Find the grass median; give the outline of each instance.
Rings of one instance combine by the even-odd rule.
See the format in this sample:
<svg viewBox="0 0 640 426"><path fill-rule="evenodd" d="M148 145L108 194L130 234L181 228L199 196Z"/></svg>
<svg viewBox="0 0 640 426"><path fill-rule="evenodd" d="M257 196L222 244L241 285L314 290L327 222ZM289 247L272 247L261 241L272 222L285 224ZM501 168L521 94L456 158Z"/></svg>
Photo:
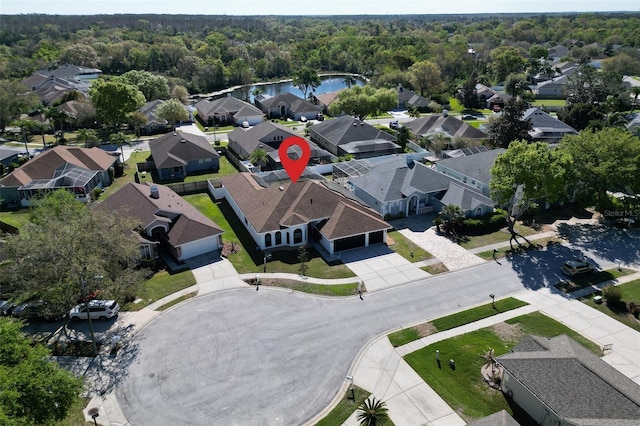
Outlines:
<svg viewBox="0 0 640 426"><path fill-rule="evenodd" d="M410 327L393 333L388 336L391 343L394 347L398 347L431 334L444 331L486 318L504 312L528 305L529 304L514 298L504 298L506 299L497 300L494 304L490 303L473 308L440 318L434 320L414 327Z"/></svg>

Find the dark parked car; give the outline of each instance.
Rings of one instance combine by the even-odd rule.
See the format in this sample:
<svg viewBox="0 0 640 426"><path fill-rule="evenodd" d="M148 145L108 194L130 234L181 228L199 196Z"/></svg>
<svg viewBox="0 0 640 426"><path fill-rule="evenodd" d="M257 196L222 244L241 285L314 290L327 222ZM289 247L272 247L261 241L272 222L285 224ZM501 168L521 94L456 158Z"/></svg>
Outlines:
<svg viewBox="0 0 640 426"><path fill-rule="evenodd" d="M24 319L33 319L37 318L46 319L52 319L46 316L46 302L38 300L23 303L15 307L11 313L13 317Z"/></svg>
<svg viewBox="0 0 640 426"><path fill-rule="evenodd" d="M15 306L13 303L8 301L0 300L0 316L10 316Z"/></svg>

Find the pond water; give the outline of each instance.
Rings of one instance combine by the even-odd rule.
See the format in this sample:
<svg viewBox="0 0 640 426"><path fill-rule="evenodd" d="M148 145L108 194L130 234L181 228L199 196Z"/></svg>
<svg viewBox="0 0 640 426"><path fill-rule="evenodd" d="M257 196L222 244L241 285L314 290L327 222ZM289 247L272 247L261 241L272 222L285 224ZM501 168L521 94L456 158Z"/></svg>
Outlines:
<svg viewBox="0 0 640 426"><path fill-rule="evenodd" d="M289 92L302 98L304 93L296 87L294 87L292 81L284 81L272 83L264 83L248 87L250 100L252 104L254 100L253 92L256 88L260 88L263 94L274 96L285 92ZM333 75L331 76L324 76L320 78L322 84L312 91L317 95L337 91L347 87L344 82L345 75ZM232 90L232 96L240 99L244 99L247 88ZM357 85L363 86L367 83L362 77L354 76Z"/></svg>

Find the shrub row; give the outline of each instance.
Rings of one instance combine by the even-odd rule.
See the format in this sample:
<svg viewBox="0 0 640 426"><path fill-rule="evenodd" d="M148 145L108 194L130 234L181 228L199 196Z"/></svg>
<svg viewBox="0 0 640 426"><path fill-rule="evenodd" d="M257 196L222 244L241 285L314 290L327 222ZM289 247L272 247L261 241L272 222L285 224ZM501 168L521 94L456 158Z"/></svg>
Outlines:
<svg viewBox="0 0 640 426"><path fill-rule="evenodd" d="M479 235L494 232L506 226L507 212L503 210L497 210L490 215L477 218L468 218L463 221L463 233L466 235Z"/></svg>

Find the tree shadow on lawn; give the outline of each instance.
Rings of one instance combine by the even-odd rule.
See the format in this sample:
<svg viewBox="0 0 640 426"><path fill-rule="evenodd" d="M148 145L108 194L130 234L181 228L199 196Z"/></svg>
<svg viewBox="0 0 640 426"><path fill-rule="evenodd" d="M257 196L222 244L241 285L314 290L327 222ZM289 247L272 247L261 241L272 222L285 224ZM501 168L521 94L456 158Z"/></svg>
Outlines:
<svg viewBox="0 0 640 426"><path fill-rule="evenodd" d="M508 259L524 286L529 289L535 290L546 287L551 289L552 292L569 297L569 295L554 287L558 283L567 279L567 278L561 271L562 264L567 260L584 257L584 253L581 251L572 247L559 244L553 244L544 249L529 250L521 254L516 254ZM584 258L598 268L598 263L593 259L586 257Z"/></svg>
<svg viewBox="0 0 640 426"><path fill-rule="evenodd" d="M563 223L558 226L558 233L566 239L574 246L587 252L591 252L596 255L611 262L617 262L619 259L623 264L632 265L636 265L640 264L640 229L622 229L600 224L596 225L584 224L567 224Z"/></svg>

